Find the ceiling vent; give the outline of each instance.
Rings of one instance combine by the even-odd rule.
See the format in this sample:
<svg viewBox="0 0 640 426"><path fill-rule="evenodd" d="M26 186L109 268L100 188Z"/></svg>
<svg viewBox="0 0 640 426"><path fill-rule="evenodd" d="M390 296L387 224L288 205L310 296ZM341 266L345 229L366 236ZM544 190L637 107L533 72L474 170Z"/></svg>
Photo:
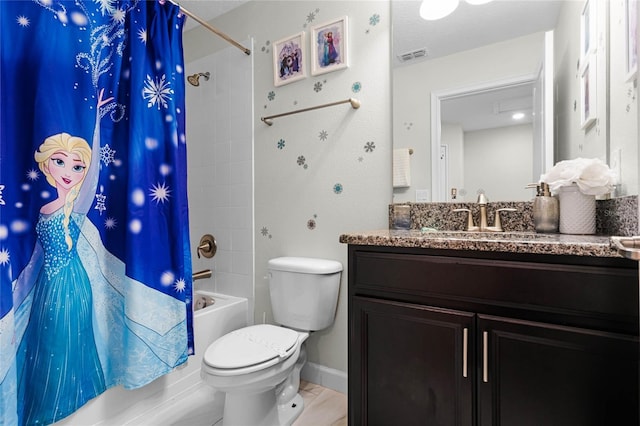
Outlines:
<svg viewBox="0 0 640 426"><path fill-rule="evenodd" d="M422 48L417 50L398 55L398 59L402 62L406 62L410 60L426 57L427 56L427 52L426 48Z"/></svg>

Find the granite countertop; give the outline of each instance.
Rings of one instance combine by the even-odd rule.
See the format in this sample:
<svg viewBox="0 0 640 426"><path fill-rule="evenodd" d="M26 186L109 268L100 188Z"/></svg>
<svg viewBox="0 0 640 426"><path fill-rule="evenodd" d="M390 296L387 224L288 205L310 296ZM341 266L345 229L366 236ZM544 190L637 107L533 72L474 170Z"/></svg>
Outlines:
<svg viewBox="0 0 640 426"><path fill-rule="evenodd" d="M425 232L418 230L374 230L368 231L348 233L340 235L339 241L346 244L359 245L464 250L519 253L565 255L607 257L622 257L612 245L610 236L592 235L540 234L533 232L504 232L500 233L455 231Z"/></svg>

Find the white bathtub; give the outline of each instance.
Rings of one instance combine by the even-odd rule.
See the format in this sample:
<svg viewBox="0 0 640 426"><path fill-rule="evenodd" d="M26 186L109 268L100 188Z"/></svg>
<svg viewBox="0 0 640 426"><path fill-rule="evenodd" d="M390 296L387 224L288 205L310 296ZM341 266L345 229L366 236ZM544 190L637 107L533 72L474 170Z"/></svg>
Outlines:
<svg viewBox="0 0 640 426"><path fill-rule="evenodd" d="M215 298L214 304L194 312L194 325L195 355L189 357L188 361L174 371L141 388L133 390L126 390L121 387L112 388L88 403L71 416L55 424L57 426L81 426L98 425L103 426L140 425L147 424L151 415L157 413L173 400L183 397L201 383L199 371L204 352L211 342L229 332L247 325L248 313L248 299L213 293L199 291L194 294L194 301L199 295Z"/></svg>

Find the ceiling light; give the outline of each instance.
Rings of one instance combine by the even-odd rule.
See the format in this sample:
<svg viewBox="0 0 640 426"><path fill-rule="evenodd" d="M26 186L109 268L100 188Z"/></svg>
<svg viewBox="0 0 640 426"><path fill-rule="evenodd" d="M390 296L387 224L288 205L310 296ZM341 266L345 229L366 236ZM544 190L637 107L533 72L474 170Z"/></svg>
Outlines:
<svg viewBox="0 0 640 426"><path fill-rule="evenodd" d="M453 12L457 7L459 3L459 0L423 0L420 7L420 15L423 19L428 20L437 20L443 18Z"/></svg>
<svg viewBox="0 0 640 426"><path fill-rule="evenodd" d="M494 0L465 0L468 4L475 5L479 5L488 3Z"/></svg>
<svg viewBox="0 0 640 426"><path fill-rule="evenodd" d="M524 118L525 116L525 114L521 112L517 112L512 115L512 119L516 120L520 120Z"/></svg>

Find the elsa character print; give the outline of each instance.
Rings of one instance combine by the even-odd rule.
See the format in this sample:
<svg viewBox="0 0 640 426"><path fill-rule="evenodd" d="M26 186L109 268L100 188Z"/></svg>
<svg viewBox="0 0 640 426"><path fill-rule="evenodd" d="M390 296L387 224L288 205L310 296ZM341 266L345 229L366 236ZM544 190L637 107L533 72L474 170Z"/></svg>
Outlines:
<svg viewBox="0 0 640 426"><path fill-rule="evenodd" d="M73 208L91 161L91 148L83 138L64 133L47 137L33 156L47 180L57 190L57 198L41 207L36 229L38 243L43 247L44 263L33 288L33 300L27 328L21 343L19 353L22 358L22 365L19 381L19 393L21 424L28 425L53 423L71 414L85 403L105 390L105 381L95 342L92 320L92 293L89 279L78 254L77 246L83 215L74 212Z"/></svg>
<svg viewBox="0 0 640 426"><path fill-rule="evenodd" d="M322 62L322 66L328 66L337 62L339 56L334 44L334 39L332 31L328 31L324 36L324 40Z"/></svg>

